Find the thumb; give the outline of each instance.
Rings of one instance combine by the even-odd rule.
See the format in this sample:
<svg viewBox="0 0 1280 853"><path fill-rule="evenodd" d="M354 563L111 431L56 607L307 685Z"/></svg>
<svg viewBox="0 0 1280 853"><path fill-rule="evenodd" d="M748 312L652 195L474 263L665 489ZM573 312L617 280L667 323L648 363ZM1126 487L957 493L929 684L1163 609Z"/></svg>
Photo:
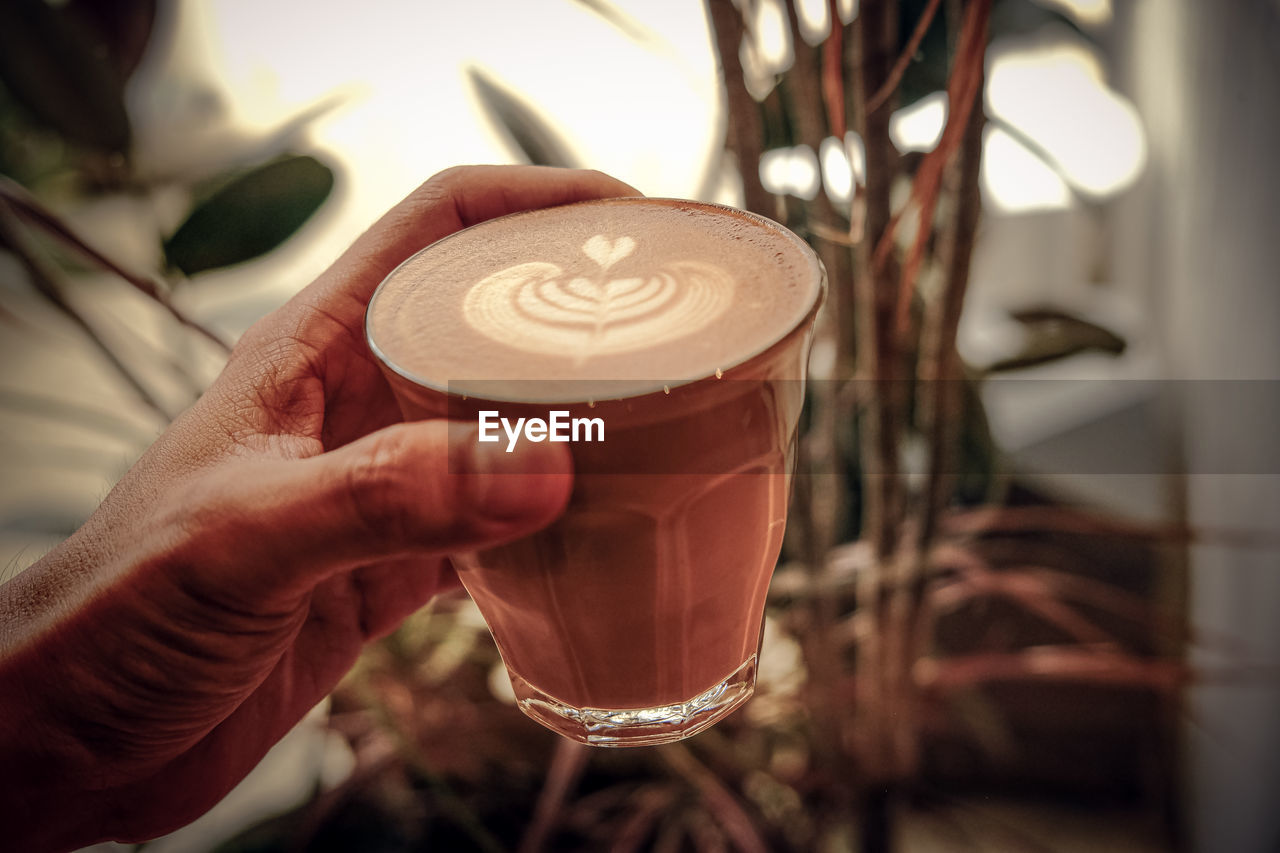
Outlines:
<svg viewBox="0 0 1280 853"><path fill-rule="evenodd" d="M525 535L547 525L563 512L572 487L571 456L560 445L522 442L509 454L501 444L479 443L474 425L442 421L396 424L330 452L306 459L239 462L220 471L222 483L204 494L217 505L219 523L204 526L204 554L235 552L234 563L227 566L238 588L255 587L262 593L302 593L333 573L399 554L443 554L495 545Z"/></svg>

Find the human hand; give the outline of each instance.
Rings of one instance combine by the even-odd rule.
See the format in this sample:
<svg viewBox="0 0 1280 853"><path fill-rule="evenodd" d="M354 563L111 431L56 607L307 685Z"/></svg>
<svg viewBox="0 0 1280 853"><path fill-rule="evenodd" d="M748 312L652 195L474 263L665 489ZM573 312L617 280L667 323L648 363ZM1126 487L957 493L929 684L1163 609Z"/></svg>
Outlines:
<svg viewBox="0 0 1280 853"><path fill-rule="evenodd" d="M190 822L217 802L347 672L365 643L388 632L441 589L457 583L443 554L511 540L545 526L563 510L571 487L570 456L560 445L525 443L513 454L471 441L473 427L437 422L402 424L393 397L363 339L364 308L377 283L412 252L462 227L513 211L638 192L600 173L525 167L462 167L434 177L381 219L319 279L246 333L213 386L156 441L78 532L0 590L0 825L19 850L60 849L101 841L148 839Z"/></svg>

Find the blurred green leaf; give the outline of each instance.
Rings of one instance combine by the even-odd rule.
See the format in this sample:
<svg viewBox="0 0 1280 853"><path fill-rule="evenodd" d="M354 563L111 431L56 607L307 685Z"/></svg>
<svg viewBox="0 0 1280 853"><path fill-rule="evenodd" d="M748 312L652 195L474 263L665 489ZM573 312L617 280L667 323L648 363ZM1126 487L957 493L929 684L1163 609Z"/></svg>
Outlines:
<svg viewBox="0 0 1280 853"><path fill-rule="evenodd" d="M343 95L331 94L303 108L263 135L258 136L251 142L236 145L236 155L222 171L210 175L196 175L179 176L179 180L189 183L193 207L201 205L228 186L259 168L263 163L282 157L304 138L307 128L320 118L332 112L346 101ZM199 165L194 171L199 174Z"/></svg>
<svg viewBox="0 0 1280 853"><path fill-rule="evenodd" d="M104 45L121 78L126 80L138 66L153 31L157 9L156 0L70 0L65 7L68 13L95 33Z"/></svg>
<svg viewBox="0 0 1280 853"><path fill-rule="evenodd" d="M313 157L290 155L253 169L225 186L197 207L163 247L169 264L190 276L202 271L228 266L253 259L274 249L296 232L315 212L330 194L334 180L332 171Z"/></svg>
<svg viewBox="0 0 1280 853"><path fill-rule="evenodd" d="M493 81L482 71L473 67L465 70L468 78L489 115L528 163L577 169L579 164L569 145L557 131L524 100Z"/></svg>
<svg viewBox="0 0 1280 853"><path fill-rule="evenodd" d="M1027 332L1023 346L1018 352L989 366L986 370L987 374L1023 369L1059 360L1088 351L1103 352L1114 356L1123 353L1127 344L1121 337L1097 324L1060 310L1048 308L1036 308L1011 313L1012 317L1022 323Z"/></svg>
<svg viewBox="0 0 1280 853"><path fill-rule="evenodd" d="M123 96L123 78L114 67L104 43L63 8L53 6L43 0L5 0L0 3L0 77L15 100L21 103L35 118L73 140L104 150L123 153L129 147L131 132Z"/></svg>

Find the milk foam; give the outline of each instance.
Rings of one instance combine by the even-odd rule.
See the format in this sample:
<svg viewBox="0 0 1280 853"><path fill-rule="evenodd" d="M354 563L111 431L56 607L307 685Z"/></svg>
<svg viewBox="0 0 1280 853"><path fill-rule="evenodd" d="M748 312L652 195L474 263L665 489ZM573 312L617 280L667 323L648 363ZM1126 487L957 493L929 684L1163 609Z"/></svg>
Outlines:
<svg viewBox="0 0 1280 853"><path fill-rule="evenodd" d="M807 315L818 297L822 275L813 253L794 235L769 221L714 205L669 200L631 199L590 202L508 216L467 229L418 253L389 276L371 301L367 327L374 349L398 371L437 388L460 379L573 380L586 379L684 381L726 370L780 339Z"/></svg>
<svg viewBox="0 0 1280 853"><path fill-rule="evenodd" d="M583 255L598 268L568 271L552 263L526 262L499 271L481 280L464 296L463 315L472 328L496 342L538 354L571 354L579 365L598 355L629 352L655 346L702 330L724 313L734 300L734 280L717 265L695 260L674 261L643 276L614 276L610 269L636 249L636 239L626 236L613 239L596 234L582 245Z"/></svg>

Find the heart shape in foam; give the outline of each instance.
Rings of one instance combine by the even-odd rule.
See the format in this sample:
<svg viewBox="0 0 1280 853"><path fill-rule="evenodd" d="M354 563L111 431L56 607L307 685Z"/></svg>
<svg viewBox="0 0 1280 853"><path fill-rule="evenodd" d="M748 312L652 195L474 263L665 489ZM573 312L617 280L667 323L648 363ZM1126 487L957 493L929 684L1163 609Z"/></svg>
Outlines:
<svg viewBox="0 0 1280 853"><path fill-rule="evenodd" d="M636 240L627 236L611 239L598 234L585 242L581 250L601 268L596 276L567 276L564 267L544 261L526 262L494 272L471 287L463 301L463 317L472 328L505 345L526 351L567 356L580 366L592 357L638 350L699 331L715 321L734 300L735 280L715 265L693 260L671 260L642 274L615 278L607 275L609 268L636 251Z"/></svg>
<svg viewBox="0 0 1280 853"><path fill-rule="evenodd" d="M619 261L633 253L636 247L636 241L627 235L611 240L603 235L597 234L586 241L582 248L585 254L606 270Z"/></svg>

